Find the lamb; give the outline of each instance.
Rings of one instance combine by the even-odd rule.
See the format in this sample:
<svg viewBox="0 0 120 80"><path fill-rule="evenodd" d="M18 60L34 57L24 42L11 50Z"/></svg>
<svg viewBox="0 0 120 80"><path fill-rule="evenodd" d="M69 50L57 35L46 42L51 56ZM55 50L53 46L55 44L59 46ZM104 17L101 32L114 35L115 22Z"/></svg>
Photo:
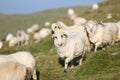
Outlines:
<svg viewBox="0 0 120 80"><path fill-rule="evenodd" d="M72 33L75 32L81 32L81 33L85 39L86 45L86 49L89 53L91 50L90 41L89 40L86 32L85 29L84 25L79 26L77 25L69 26L69 27L62 22L58 21L60 22L54 23L51 25L52 33L52 34L58 32Z"/></svg>
<svg viewBox="0 0 120 80"><path fill-rule="evenodd" d="M0 41L0 50L3 46L3 43L4 42Z"/></svg>
<svg viewBox="0 0 120 80"><path fill-rule="evenodd" d="M0 63L0 80L30 80L31 76L31 75L28 69L23 65L16 62L15 62L9 61L11 62Z"/></svg>
<svg viewBox="0 0 120 80"><path fill-rule="evenodd" d="M0 55L0 63L9 62L10 61L17 62L26 66L27 68L28 70L29 68L29 72L30 70L32 75L33 73L33 79L37 80L36 79L36 72L34 68L35 68L35 59L31 54L30 52L24 51L20 51L12 54L6 55Z"/></svg>
<svg viewBox="0 0 120 80"><path fill-rule="evenodd" d="M89 21L88 21L85 27L86 27L86 30L88 34L89 38L90 41L95 45L95 49L93 50L96 52L98 47L101 45L108 45L109 44L110 45L112 43L113 35L111 30L110 27L106 26L103 24L99 24L95 21L91 20Z"/></svg>
<svg viewBox="0 0 120 80"><path fill-rule="evenodd" d="M79 32L80 33L76 32L70 33L69 34L61 32L56 32L56 33L52 35L52 36L54 40L54 44L57 49L57 51L58 55L62 58L65 58L65 61L64 72L67 72L67 67L70 61L71 61L71 66L72 64L73 66L72 61L75 57L77 57L81 56L79 63L80 66L82 63L82 62L84 55L85 44L85 40L81 33Z"/></svg>

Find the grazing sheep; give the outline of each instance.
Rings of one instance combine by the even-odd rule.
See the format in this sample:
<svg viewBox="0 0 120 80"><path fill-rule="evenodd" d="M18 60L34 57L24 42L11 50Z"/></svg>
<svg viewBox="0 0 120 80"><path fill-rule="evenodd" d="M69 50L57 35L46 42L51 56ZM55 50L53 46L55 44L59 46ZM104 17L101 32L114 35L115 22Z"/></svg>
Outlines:
<svg viewBox="0 0 120 80"><path fill-rule="evenodd" d="M0 80L30 80L31 76L31 75L28 69L23 65L16 62L14 62L8 61L10 62L0 63Z"/></svg>
<svg viewBox="0 0 120 80"><path fill-rule="evenodd" d="M113 35L112 37L112 32L110 28L111 27L106 26L103 24L99 24L95 21L91 20L89 21L88 21L85 27L86 27L86 31L88 32L89 39L95 46L94 52L95 51L96 52L98 47L102 45L112 44L110 43L112 43Z"/></svg>
<svg viewBox="0 0 120 80"><path fill-rule="evenodd" d="M17 62L26 66L27 68L27 70L28 68L30 72L31 71L33 75L33 79L37 79L36 76L35 72L36 74L35 69L35 59L31 54L30 52L22 51L14 53L13 54L5 55L0 55L0 63L9 62L10 61Z"/></svg>
<svg viewBox="0 0 120 80"><path fill-rule="evenodd" d="M99 7L100 6L96 3L92 5L92 10L97 10Z"/></svg>
<svg viewBox="0 0 120 80"><path fill-rule="evenodd" d="M88 38L87 33L86 33L84 25L79 26L77 25L69 26L69 27L62 22L59 21L57 24L55 23L52 24L51 27L53 33L60 32L71 33L76 32L80 32L83 36L85 38L86 46L87 51L90 52L91 51L90 42Z"/></svg>
<svg viewBox="0 0 120 80"><path fill-rule="evenodd" d="M33 26L27 29L27 33L32 33L32 34L38 31L39 29L39 25L38 24L34 24Z"/></svg>
<svg viewBox="0 0 120 80"><path fill-rule="evenodd" d="M37 43L42 39L46 37L50 34L51 30L47 28L42 28L41 30L33 35L33 39L37 41L34 41Z"/></svg>
<svg viewBox="0 0 120 80"><path fill-rule="evenodd" d="M0 50L3 46L3 43L4 42L0 41Z"/></svg>
<svg viewBox="0 0 120 80"><path fill-rule="evenodd" d="M25 45L29 43L29 35L22 30L19 30L16 35L19 41L18 45L24 45L25 43Z"/></svg>
<svg viewBox="0 0 120 80"><path fill-rule="evenodd" d="M9 33L6 37L6 41L8 42L9 41L14 37L12 33Z"/></svg>
<svg viewBox="0 0 120 80"><path fill-rule="evenodd" d="M56 33L52 35L52 36L54 40L54 44L57 49L57 52L61 58L65 58L65 61L64 72L67 72L67 67L70 61L73 66L72 61L75 57L77 57L81 56L79 63L80 66L82 63L83 58L84 54L85 43L85 39L84 38L80 32L79 33L77 32L70 33L68 34L60 32L56 32Z"/></svg>

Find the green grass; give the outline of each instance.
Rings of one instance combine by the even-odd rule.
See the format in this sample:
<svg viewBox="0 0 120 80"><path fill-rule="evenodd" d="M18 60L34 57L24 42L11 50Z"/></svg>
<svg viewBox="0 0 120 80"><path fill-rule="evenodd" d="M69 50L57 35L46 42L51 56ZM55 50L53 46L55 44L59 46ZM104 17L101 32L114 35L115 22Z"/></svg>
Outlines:
<svg viewBox="0 0 120 80"><path fill-rule="evenodd" d="M9 54L18 51L30 51L35 58L37 63L36 64L36 68L39 72L40 76L39 77L40 80L119 80L120 78L120 43L117 45L112 46L108 48L105 50L99 50L98 52L94 53L95 52L87 53L86 52L85 58L83 62L82 66L80 66L76 65L72 70L69 66L67 74L63 73L63 68L62 63L64 63L64 62L59 60L59 57L54 46L53 41L50 34L50 36L49 36L38 43L37 44L33 43L32 43L28 45L11 47L9 48L7 43L5 42L4 44L6 45L0 51L1 54ZM0 36L1 40L3 38L10 32L15 34L17 31L17 30L21 29L25 30L29 27L36 23L37 23L41 26L39 27L42 28L44 27L44 22L46 21L55 22L59 20L63 21L64 22L68 25L72 25L74 23L68 18L67 13L67 9L69 8L59 8L61 9L48 10L27 15L8 15L0 14L0 32L1 32ZM100 9L96 11L92 11L90 7L91 6L85 7L78 6L72 8L75 9L75 10L78 16L80 16L86 18L87 20L94 19L98 21L109 22L115 22L119 20L120 20L120 4L119 6L120 1L118 0L108 0L108 1L101 3L99 3L100 7ZM113 17L112 19L106 19L106 14L108 13L112 13ZM113 53L118 53L115 55L113 55Z"/></svg>

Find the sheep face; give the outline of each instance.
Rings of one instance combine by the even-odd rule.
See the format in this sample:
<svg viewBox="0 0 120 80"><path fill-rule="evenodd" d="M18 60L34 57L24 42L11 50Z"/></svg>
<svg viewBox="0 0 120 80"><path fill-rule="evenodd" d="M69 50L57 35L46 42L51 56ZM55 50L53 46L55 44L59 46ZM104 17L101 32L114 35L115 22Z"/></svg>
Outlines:
<svg viewBox="0 0 120 80"><path fill-rule="evenodd" d="M58 47L64 46L66 43L67 35L63 33L59 32L60 33L56 33L51 37L53 37L55 46Z"/></svg>
<svg viewBox="0 0 120 80"><path fill-rule="evenodd" d="M53 23L51 27L52 31L50 32L53 34L57 31L59 31L61 29L60 26L55 23Z"/></svg>
<svg viewBox="0 0 120 80"><path fill-rule="evenodd" d="M87 28L88 33L95 33L95 32L97 28L97 22L92 20L91 20L89 21L88 21L86 25L86 30Z"/></svg>

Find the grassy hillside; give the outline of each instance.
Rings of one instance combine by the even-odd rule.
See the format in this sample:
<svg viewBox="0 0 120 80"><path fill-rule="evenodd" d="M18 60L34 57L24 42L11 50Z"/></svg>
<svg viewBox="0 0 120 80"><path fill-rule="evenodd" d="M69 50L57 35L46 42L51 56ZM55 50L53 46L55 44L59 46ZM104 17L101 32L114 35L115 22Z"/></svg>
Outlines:
<svg viewBox="0 0 120 80"><path fill-rule="evenodd" d="M80 66L76 65L73 69L68 68L68 73L63 73L63 61L58 59L60 58L59 57L55 49L51 35L50 36L43 40L37 44L33 43L28 45L22 46L13 47L9 48L5 42L5 44L4 48L0 50L0 53L3 54L9 54L13 52L26 50L24 51L30 51L36 59L37 65L36 63L36 68L38 72L39 76L39 80L120 80L120 43L117 45L112 46L108 48L105 50L99 50L98 52L94 53L95 52L87 53L86 53L83 64L84 65ZM55 22L59 20L61 20L67 24L69 25L73 24L71 20L70 21L67 15L67 9L69 8L60 8L62 9L57 9L44 11L33 14L25 15L8 15L0 14L0 32L1 32L0 36L1 40L7 33L12 32L10 33L15 33L20 29L26 30L29 27L36 23L38 23L42 29L43 26L44 28L44 22L46 21ZM109 0L99 4L100 5L100 9L96 11L92 11L91 8L92 7L83 7L77 6L79 7L73 7L75 10L78 16L80 16L86 18L87 20L92 19L96 19L97 21L110 22L115 22L119 20L120 20L120 4L119 6L120 1L118 0ZM112 13L113 17L112 19L106 19L106 14L108 13Z"/></svg>

